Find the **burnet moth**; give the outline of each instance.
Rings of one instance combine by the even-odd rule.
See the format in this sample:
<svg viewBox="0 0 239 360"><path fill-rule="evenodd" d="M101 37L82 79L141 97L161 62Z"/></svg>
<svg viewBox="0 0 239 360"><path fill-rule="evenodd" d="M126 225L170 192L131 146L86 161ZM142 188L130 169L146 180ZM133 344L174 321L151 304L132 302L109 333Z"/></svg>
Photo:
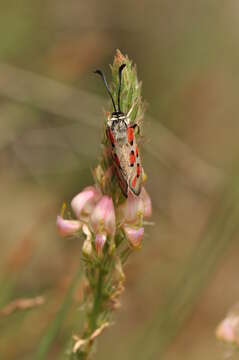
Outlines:
<svg viewBox="0 0 239 360"><path fill-rule="evenodd" d="M111 147L111 155L115 170L121 190L125 197L128 197L128 193L130 192L137 196L140 195L142 183L142 168L140 156L134 132L138 124L130 125L130 115L132 108L126 115L121 111L120 102L122 72L126 65L127 64L122 64L119 68L118 77L119 75L118 102L118 108L117 110L113 97L106 80L104 73L100 70L94 71L101 76L113 104L114 110L107 122L106 133L108 139Z"/></svg>

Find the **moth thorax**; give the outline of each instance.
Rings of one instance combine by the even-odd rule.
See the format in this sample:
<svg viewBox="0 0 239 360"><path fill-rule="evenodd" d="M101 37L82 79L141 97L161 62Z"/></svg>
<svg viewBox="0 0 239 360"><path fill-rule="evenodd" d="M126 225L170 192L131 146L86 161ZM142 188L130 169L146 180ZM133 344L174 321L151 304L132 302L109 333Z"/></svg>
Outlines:
<svg viewBox="0 0 239 360"><path fill-rule="evenodd" d="M111 116L111 120L112 122L115 121L122 120L126 120L127 116L123 113L121 112L113 112Z"/></svg>
<svg viewBox="0 0 239 360"><path fill-rule="evenodd" d="M127 128L127 118L124 114L120 114L117 116L116 117L113 113L112 116L110 120L111 123L110 126L114 134L114 136L118 142L119 141L125 139Z"/></svg>

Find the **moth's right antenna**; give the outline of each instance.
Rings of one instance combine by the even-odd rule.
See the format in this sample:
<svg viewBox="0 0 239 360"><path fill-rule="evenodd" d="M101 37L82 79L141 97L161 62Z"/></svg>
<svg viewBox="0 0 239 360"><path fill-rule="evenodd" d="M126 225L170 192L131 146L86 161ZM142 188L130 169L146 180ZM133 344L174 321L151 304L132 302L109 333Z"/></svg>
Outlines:
<svg viewBox="0 0 239 360"><path fill-rule="evenodd" d="M122 64L119 68L119 82L118 97L118 111L121 112L120 105L120 98L121 86L122 72L126 65L127 64Z"/></svg>

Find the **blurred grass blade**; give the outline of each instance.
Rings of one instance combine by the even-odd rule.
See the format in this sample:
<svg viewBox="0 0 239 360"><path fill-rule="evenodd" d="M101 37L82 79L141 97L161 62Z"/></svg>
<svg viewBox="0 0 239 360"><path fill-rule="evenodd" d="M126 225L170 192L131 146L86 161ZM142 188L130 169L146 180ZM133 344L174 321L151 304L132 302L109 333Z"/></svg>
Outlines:
<svg viewBox="0 0 239 360"><path fill-rule="evenodd" d="M46 359L46 357L50 349L52 344L57 336L70 307L72 301L72 297L76 287L81 277L82 273L82 272L81 268L80 268L73 279L71 284L66 294L64 301L57 314L53 322L49 327L49 328L46 333L43 337L40 342L36 353L34 357L34 360L41 360Z"/></svg>

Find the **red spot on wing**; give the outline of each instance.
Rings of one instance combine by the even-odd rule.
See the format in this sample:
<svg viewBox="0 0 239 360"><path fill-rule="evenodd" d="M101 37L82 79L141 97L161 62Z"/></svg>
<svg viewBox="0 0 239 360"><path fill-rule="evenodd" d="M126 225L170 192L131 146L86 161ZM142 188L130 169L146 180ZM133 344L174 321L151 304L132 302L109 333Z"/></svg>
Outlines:
<svg viewBox="0 0 239 360"><path fill-rule="evenodd" d="M135 176L132 181L132 187L135 188L137 179L137 176Z"/></svg>
<svg viewBox="0 0 239 360"><path fill-rule="evenodd" d="M132 127L129 127L127 130L128 142L132 145L133 145L134 137L134 131Z"/></svg>
<svg viewBox="0 0 239 360"><path fill-rule="evenodd" d="M136 145L136 156L137 158L139 154L138 153L138 149Z"/></svg>
<svg viewBox="0 0 239 360"><path fill-rule="evenodd" d="M130 165L131 166L133 166L136 161L136 158L133 150L132 150L129 157Z"/></svg>

